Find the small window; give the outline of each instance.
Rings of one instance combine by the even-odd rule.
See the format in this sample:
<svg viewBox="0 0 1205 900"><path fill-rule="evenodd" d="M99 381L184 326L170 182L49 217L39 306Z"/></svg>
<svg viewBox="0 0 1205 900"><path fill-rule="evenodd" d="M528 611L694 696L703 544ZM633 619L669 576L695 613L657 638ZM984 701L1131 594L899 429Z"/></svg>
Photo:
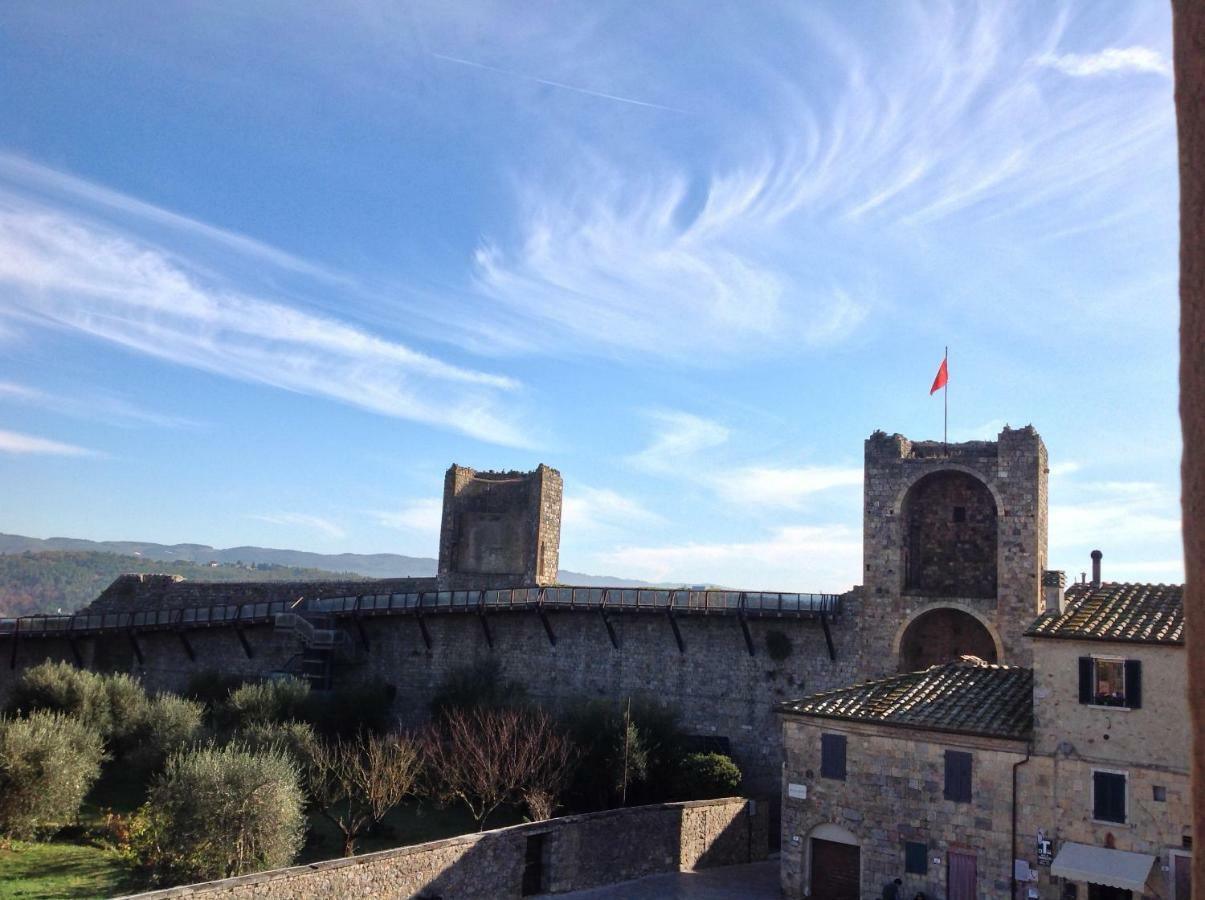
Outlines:
<svg viewBox="0 0 1205 900"><path fill-rule="evenodd" d="M946 800L957 802L972 802L972 754L968 752L946 750L945 755L945 781L944 796Z"/></svg>
<svg viewBox="0 0 1205 900"><path fill-rule="evenodd" d="M928 867L928 848L926 843L920 842L905 842L905 874L911 874L926 875Z"/></svg>
<svg viewBox="0 0 1205 900"><path fill-rule="evenodd" d="M954 506L952 512L952 521L955 523L965 523L966 519L966 506Z"/></svg>
<svg viewBox="0 0 1205 900"><path fill-rule="evenodd" d="M1079 661L1079 702L1090 705L1132 708L1141 708L1141 661L1090 657L1081 657Z"/></svg>
<svg viewBox="0 0 1205 900"><path fill-rule="evenodd" d="M1127 775L1120 773L1093 771L1093 818L1098 821L1126 823L1126 789Z"/></svg>
<svg viewBox="0 0 1205 900"><path fill-rule="evenodd" d="M827 734L821 734L821 777L842 780L846 780L846 739L845 735Z"/></svg>
<svg viewBox="0 0 1205 900"><path fill-rule="evenodd" d="M1152 793L1153 801L1158 802L1166 802L1166 787L1159 785L1152 785Z"/></svg>

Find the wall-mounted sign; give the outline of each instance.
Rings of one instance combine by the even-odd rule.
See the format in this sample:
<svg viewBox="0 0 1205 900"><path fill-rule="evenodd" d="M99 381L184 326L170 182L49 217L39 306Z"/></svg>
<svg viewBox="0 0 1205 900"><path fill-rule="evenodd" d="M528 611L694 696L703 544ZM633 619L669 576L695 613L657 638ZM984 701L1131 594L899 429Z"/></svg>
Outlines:
<svg viewBox="0 0 1205 900"><path fill-rule="evenodd" d="M807 786L803 784L793 783L788 783L788 797L791 799L803 800L807 798Z"/></svg>
<svg viewBox="0 0 1205 900"><path fill-rule="evenodd" d="M1051 866L1053 859L1053 855L1052 842L1046 836L1046 832L1042 829L1037 830L1037 861L1039 866Z"/></svg>

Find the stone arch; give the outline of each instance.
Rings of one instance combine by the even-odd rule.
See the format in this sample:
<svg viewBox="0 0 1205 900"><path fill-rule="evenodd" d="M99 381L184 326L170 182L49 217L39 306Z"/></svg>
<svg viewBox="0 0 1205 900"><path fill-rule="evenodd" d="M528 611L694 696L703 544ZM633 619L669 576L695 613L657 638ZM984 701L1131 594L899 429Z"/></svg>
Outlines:
<svg viewBox="0 0 1205 900"><path fill-rule="evenodd" d="M1004 650L1002 642L993 624L980 613L962 604L934 604L913 613L898 629L893 642L893 651L902 672L917 671L932 665L953 661L964 655L978 656L988 662L1004 662Z"/></svg>
<svg viewBox="0 0 1205 900"><path fill-rule="evenodd" d="M861 842L859 838L850 831L839 825L827 822L818 824L807 833L807 839L815 838L834 842L860 846Z"/></svg>
<svg viewBox="0 0 1205 900"><path fill-rule="evenodd" d="M803 852L802 883L809 891L814 885L813 873L815 840L857 848L853 853L857 859L851 860L850 873L860 885L864 868L861 851L861 841L856 835L840 825L825 822L817 825L807 832L803 842ZM824 871L815 874L822 875Z"/></svg>
<svg viewBox="0 0 1205 900"><path fill-rule="evenodd" d="M917 477L903 491L898 505L904 592L927 596L995 598L997 592L999 516L1002 508L998 494L976 473L963 467L944 467Z"/></svg>

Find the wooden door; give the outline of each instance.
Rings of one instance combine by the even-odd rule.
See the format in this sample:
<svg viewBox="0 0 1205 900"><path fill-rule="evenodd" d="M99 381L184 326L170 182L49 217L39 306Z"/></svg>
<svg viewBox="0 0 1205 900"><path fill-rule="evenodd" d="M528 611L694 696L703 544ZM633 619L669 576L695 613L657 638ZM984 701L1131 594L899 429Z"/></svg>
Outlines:
<svg viewBox="0 0 1205 900"><path fill-rule="evenodd" d="M858 846L812 838L811 843L811 896L828 900L860 900L860 851Z"/></svg>
<svg viewBox="0 0 1205 900"><path fill-rule="evenodd" d="M1191 856L1177 855L1173 857L1174 867L1175 896L1176 900L1191 900L1192 895L1191 884Z"/></svg>
<svg viewBox="0 0 1205 900"><path fill-rule="evenodd" d="M947 864L948 890L948 900L977 900L977 860L974 854L957 851L949 851Z"/></svg>

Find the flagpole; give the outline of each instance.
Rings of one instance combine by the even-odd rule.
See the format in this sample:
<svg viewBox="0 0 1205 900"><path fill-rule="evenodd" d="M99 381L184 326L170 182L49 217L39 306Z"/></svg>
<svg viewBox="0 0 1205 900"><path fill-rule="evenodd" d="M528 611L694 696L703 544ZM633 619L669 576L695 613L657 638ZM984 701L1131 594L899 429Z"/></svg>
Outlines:
<svg viewBox="0 0 1205 900"><path fill-rule="evenodd" d="M948 457L948 345L946 345L943 365L947 374L947 381L943 393L943 450Z"/></svg>

